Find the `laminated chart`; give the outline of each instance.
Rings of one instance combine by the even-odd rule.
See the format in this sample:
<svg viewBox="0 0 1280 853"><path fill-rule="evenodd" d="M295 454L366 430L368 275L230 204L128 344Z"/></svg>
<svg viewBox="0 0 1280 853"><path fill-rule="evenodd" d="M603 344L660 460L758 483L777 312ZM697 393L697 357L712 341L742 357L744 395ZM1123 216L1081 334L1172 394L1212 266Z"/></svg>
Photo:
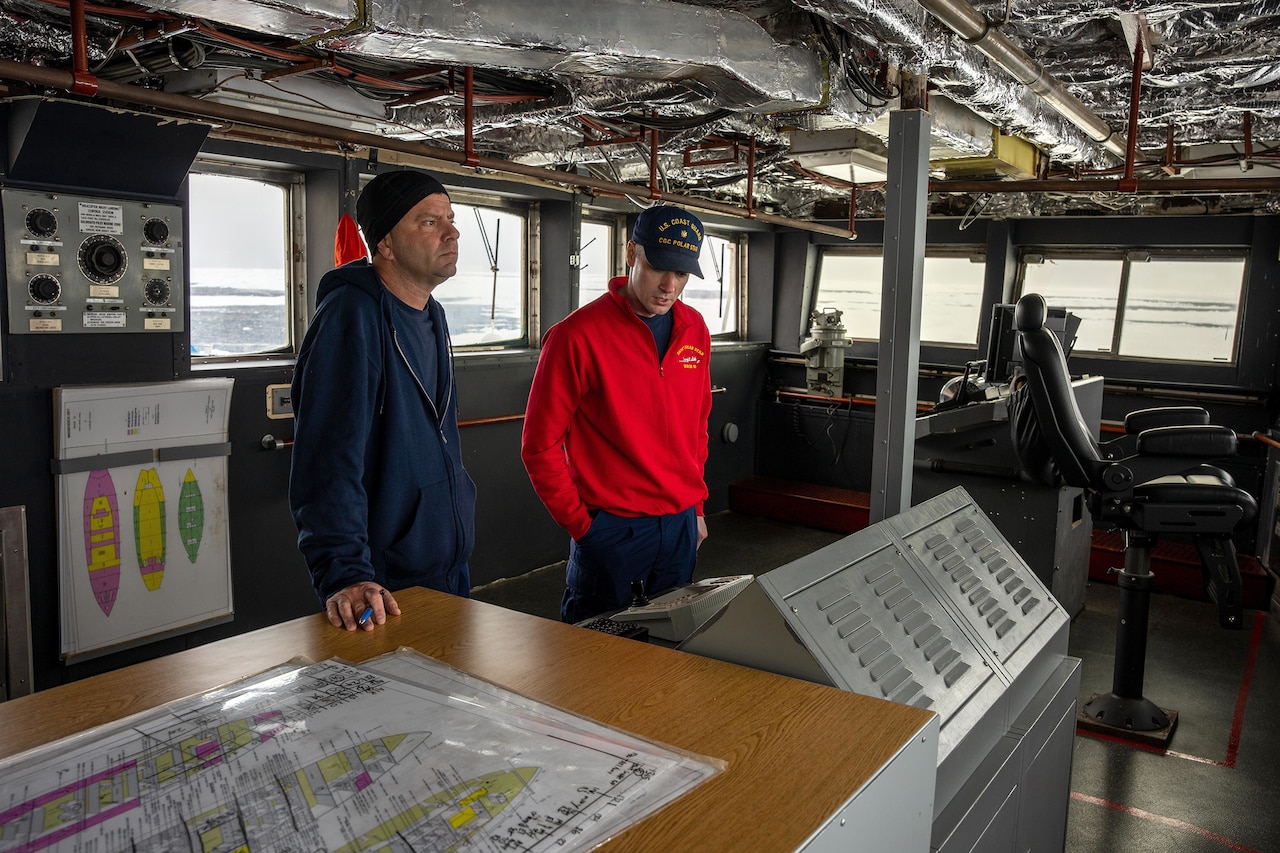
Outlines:
<svg viewBox="0 0 1280 853"><path fill-rule="evenodd" d="M65 386L54 389L55 457L59 520L59 582L61 649L64 659L104 653L232 618L227 495L228 421L233 379L210 378L161 383L101 386Z"/></svg>
<svg viewBox="0 0 1280 853"><path fill-rule="evenodd" d="M288 851L485 851L587 851L724 770L723 761L691 755L505 691L410 650L401 650L357 667L337 661L285 664L253 678L104 726L0 762L0 853L68 853L87 850L163 853L169 851L284 853Z"/></svg>

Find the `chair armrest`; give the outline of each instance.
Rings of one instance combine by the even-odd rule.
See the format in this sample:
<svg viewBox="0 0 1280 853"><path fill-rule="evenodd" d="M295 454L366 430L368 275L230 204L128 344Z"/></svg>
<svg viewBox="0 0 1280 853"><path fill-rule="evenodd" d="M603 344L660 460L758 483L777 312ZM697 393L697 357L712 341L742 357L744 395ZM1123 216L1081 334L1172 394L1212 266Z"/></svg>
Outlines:
<svg viewBox="0 0 1280 853"><path fill-rule="evenodd" d="M1161 456L1198 458L1204 460L1237 455L1237 438L1235 432L1227 427L1219 425L1200 426L1161 426L1142 431L1137 438L1137 452L1139 456Z"/></svg>
<svg viewBox="0 0 1280 853"><path fill-rule="evenodd" d="M1204 426L1209 424L1209 414L1204 408L1190 406L1164 407L1144 409L1129 413L1125 418L1124 425L1126 434L1137 434L1149 429L1167 426Z"/></svg>

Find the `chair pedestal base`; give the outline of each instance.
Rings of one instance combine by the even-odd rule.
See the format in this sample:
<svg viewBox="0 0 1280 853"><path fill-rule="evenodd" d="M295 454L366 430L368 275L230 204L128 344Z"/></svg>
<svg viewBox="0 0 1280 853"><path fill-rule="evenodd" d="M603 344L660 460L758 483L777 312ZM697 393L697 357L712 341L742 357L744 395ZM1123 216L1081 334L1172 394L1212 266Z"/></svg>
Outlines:
<svg viewBox="0 0 1280 853"><path fill-rule="evenodd" d="M1150 556L1156 540L1153 534L1137 531L1126 531L1125 566L1118 576L1119 595L1112 691L1107 694L1095 694L1078 713L1077 721L1080 728L1125 740L1166 747L1176 725L1177 712L1161 709L1143 695L1146 647L1150 598L1155 579L1150 571Z"/></svg>
<svg viewBox="0 0 1280 853"><path fill-rule="evenodd" d="M1140 743L1162 748L1167 747L1177 723L1178 711L1160 708L1146 698L1129 698L1110 693L1106 694L1094 694L1077 715L1077 727L1086 731L1107 735L1121 740Z"/></svg>

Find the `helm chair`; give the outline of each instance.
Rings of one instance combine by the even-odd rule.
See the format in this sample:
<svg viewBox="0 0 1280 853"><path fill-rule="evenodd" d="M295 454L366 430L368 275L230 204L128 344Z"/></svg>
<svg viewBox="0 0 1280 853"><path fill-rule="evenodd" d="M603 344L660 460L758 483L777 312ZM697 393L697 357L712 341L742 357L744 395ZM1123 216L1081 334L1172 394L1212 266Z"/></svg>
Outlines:
<svg viewBox="0 0 1280 853"><path fill-rule="evenodd" d="M1044 446L1062 482L1083 489L1095 526L1121 531L1125 539L1125 564L1118 577L1120 596L1112 693L1094 696L1079 713L1082 727L1127 734L1136 739L1166 742L1176 724L1176 712L1166 712L1143 696L1148 608L1153 579L1150 569L1151 550L1162 535L1193 540L1200 557L1204 581L1223 628L1240 629L1243 623L1241 583L1231 534L1256 516L1257 503L1251 494L1237 487L1229 474L1209 462L1236 455L1237 435L1228 427L1211 425L1205 409L1187 406L1146 409L1126 415L1123 436L1101 444L1088 430L1076 404L1066 360L1056 335L1045 324L1048 309L1041 294L1024 294L1015 307L1015 325L1021 337L1026 385Z"/></svg>

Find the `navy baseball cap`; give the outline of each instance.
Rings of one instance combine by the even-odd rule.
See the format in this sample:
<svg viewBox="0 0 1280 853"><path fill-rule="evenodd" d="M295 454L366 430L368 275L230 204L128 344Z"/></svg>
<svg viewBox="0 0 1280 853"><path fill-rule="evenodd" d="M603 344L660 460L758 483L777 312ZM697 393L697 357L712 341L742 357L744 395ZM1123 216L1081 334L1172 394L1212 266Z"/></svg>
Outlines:
<svg viewBox="0 0 1280 853"><path fill-rule="evenodd" d="M644 247L646 261L656 270L683 272L703 278L698 260L703 239L703 225L697 217L683 208L669 205L654 205L642 211L636 221L632 238L635 243Z"/></svg>

